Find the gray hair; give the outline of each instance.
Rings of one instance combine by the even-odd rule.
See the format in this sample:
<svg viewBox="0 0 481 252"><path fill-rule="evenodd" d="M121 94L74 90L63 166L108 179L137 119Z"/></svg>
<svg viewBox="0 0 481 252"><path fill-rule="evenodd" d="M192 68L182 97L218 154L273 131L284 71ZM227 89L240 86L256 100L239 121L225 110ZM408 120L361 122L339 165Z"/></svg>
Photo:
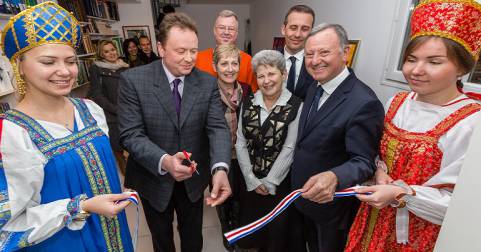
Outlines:
<svg viewBox="0 0 481 252"><path fill-rule="evenodd" d="M333 29L336 34L337 34L341 51L343 51L348 45L349 44L347 32L346 31L341 25L337 24L321 23L313 28L311 32L306 39L306 40L320 32L329 29Z"/></svg>
<svg viewBox="0 0 481 252"><path fill-rule="evenodd" d="M260 66L264 65L268 65L274 67L276 67L282 72L286 71L286 63L283 54L278 51L274 50L262 50L254 55L251 62L254 72L256 72L256 69Z"/></svg>
<svg viewBox="0 0 481 252"><path fill-rule="evenodd" d="M236 13L230 10L223 10L219 12L216 19L220 17L224 17L225 18L230 17L234 17L238 22L238 18Z"/></svg>

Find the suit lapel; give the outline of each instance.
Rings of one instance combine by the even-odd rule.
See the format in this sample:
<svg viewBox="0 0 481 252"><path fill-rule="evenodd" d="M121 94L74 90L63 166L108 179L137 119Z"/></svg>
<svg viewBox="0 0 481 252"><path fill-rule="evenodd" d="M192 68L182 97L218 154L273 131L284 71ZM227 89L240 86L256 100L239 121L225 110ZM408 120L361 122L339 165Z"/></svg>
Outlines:
<svg viewBox="0 0 481 252"><path fill-rule="evenodd" d="M297 93L301 90L303 89L302 85L306 85L309 83L305 83L304 79L306 78L307 71L305 67L305 63L304 58L303 59L299 76L295 89L296 94Z"/></svg>
<svg viewBox="0 0 481 252"><path fill-rule="evenodd" d="M301 137L305 137L308 133L314 129L316 125L320 123L323 120L337 108L347 99L347 95L352 89L354 82L355 77L354 73L350 73L350 74L336 89L329 97L326 101L317 112L315 112L314 118L310 119L305 126L304 133ZM312 93L310 98L312 101Z"/></svg>
<svg viewBox="0 0 481 252"><path fill-rule="evenodd" d="M170 88L170 84L165 73L161 63L159 61L158 67L156 67L154 75L155 75L154 80L154 84L153 84L155 96L159 102L164 108L168 116L174 125L179 129L178 122L177 114L175 108L172 96L172 91Z"/></svg>
<svg viewBox="0 0 481 252"><path fill-rule="evenodd" d="M196 78L193 78L191 74L190 74L185 77L184 86L181 104L181 109L179 123L179 128L183 128L182 127L193 107L195 103L199 90L199 84Z"/></svg>
<svg viewBox="0 0 481 252"><path fill-rule="evenodd" d="M299 123L298 135L299 137L303 136L304 129L306 125L306 121L308 112L311 105L313 101L313 96L314 98L316 88L316 84L312 83L307 92L305 101L303 106Z"/></svg>

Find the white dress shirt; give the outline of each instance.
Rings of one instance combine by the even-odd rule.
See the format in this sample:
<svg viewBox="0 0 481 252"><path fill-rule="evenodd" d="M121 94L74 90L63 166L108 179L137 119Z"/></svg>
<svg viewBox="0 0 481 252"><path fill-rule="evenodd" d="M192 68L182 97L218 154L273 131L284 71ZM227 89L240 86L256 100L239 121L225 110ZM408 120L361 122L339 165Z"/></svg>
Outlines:
<svg viewBox="0 0 481 252"><path fill-rule="evenodd" d="M323 84L322 84L318 82L318 85L321 85L324 91L320 99L319 104L317 109L319 110L321 106L325 103L330 96L337 88L349 75L350 74L346 66L343 71L337 76L331 80Z"/></svg>
<svg viewBox="0 0 481 252"><path fill-rule="evenodd" d="M295 77L294 88L296 88L302 65L304 58L304 49L300 51L293 55L287 52L287 51L284 47L284 56L286 63L286 67L287 73L289 73L292 63L290 59L288 59L292 56L294 56L296 58L295 67L296 72L295 73ZM287 80L284 83L286 86Z"/></svg>

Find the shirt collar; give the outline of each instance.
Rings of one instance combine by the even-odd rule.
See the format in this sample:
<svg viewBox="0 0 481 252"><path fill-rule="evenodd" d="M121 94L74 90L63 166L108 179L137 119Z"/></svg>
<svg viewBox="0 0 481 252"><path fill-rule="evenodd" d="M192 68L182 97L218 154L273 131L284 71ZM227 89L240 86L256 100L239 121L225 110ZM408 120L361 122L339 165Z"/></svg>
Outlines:
<svg viewBox="0 0 481 252"><path fill-rule="evenodd" d="M277 100L273 107L277 106L277 105L281 106L285 106L289 100L291 98L292 94L288 89L283 87L282 92L280 96ZM266 106L265 106L262 94L262 93L260 90L254 94L254 98L253 105L261 106L263 108L267 110Z"/></svg>
<svg viewBox="0 0 481 252"><path fill-rule="evenodd" d="M180 79L182 84L183 83L184 83L185 76L182 76L176 77L169 71L165 65L164 64L162 59L162 66L166 74L169 84L170 84L176 79Z"/></svg>
<svg viewBox="0 0 481 252"><path fill-rule="evenodd" d="M348 77L350 73L347 67L344 67L343 71L334 78L331 80L323 84L320 84L318 81L318 85L322 85L323 90L328 94L332 94L341 83Z"/></svg>
<svg viewBox="0 0 481 252"><path fill-rule="evenodd" d="M304 53L304 49L302 49L302 50L298 52L293 55L290 54L286 49L285 47L284 50L284 56L285 60L287 60L292 56L293 56L299 61L303 61Z"/></svg>

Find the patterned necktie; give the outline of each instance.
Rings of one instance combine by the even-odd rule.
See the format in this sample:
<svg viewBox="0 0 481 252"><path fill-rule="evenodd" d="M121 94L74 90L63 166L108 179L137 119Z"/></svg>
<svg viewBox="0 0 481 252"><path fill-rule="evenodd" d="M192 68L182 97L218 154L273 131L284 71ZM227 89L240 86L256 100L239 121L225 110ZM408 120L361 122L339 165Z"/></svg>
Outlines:
<svg viewBox="0 0 481 252"><path fill-rule="evenodd" d="M172 94L173 99L177 114L178 118L180 114L181 104L181 98L180 93L178 89L178 87L181 81L180 79L176 79L171 83L173 83L173 87Z"/></svg>
<svg viewBox="0 0 481 252"><path fill-rule="evenodd" d="M290 92L294 92L295 86L296 68L296 57L292 56L290 56L289 59L291 62L291 66L288 75L287 88Z"/></svg>
<svg viewBox="0 0 481 252"><path fill-rule="evenodd" d="M318 110L320 99L324 91L321 85L317 85L317 89L309 110L307 122L308 121L313 118L315 114Z"/></svg>

